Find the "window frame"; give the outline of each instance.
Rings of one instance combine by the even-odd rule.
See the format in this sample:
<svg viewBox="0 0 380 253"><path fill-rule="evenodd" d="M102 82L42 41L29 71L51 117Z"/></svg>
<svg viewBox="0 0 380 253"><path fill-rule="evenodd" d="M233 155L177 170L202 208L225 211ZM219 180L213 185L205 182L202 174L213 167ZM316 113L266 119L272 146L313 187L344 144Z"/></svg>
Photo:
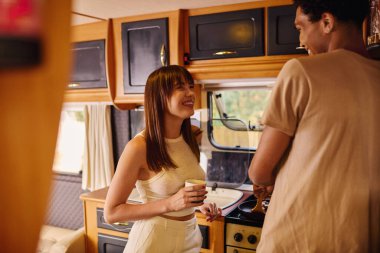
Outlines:
<svg viewBox="0 0 380 253"><path fill-rule="evenodd" d="M212 101L213 99L213 91L207 91L207 106L208 110L207 131L207 136L209 141L212 146L220 150L233 151L242 151L253 152L257 149L253 149L244 147L232 147L220 145L215 141L213 133L213 114L212 116L213 110L214 110ZM221 120L223 119L218 119Z"/></svg>

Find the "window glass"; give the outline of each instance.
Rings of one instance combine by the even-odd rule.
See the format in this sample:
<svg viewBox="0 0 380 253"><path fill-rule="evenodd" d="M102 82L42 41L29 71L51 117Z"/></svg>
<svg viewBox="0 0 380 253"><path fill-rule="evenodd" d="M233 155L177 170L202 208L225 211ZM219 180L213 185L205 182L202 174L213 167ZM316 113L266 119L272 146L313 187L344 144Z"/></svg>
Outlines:
<svg viewBox="0 0 380 253"><path fill-rule="evenodd" d="M85 124L84 105L65 105L62 110L61 115L59 130L56 147L53 167L53 171L60 173L71 173L78 174L82 169L85 139Z"/></svg>
<svg viewBox="0 0 380 253"><path fill-rule="evenodd" d="M261 123L261 118L268 102L271 92L271 87L255 87L250 89L238 89L234 90L230 89L208 92L209 101L210 119L209 124L211 124L210 131L212 138L211 142L218 147L222 149L251 150L256 150L264 126Z"/></svg>

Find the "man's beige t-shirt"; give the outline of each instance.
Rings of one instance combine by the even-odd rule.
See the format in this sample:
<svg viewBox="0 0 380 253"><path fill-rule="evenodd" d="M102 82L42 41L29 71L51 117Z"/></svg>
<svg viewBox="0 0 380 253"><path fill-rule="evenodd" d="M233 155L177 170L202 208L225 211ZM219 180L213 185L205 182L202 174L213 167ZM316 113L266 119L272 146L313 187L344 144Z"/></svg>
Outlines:
<svg viewBox="0 0 380 253"><path fill-rule="evenodd" d="M289 151L281 162L268 212L266 216L258 252L301 252L379 252L380 200L380 62L367 59L357 54L344 50L336 50L334 52L287 61L279 76L270 103L263 118L264 124L275 128L293 137Z"/></svg>

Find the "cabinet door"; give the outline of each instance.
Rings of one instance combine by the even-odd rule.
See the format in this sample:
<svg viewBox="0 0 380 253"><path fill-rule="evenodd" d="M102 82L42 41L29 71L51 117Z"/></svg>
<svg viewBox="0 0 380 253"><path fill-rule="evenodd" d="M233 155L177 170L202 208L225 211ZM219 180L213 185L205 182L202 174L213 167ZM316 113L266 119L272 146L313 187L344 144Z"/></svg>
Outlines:
<svg viewBox="0 0 380 253"><path fill-rule="evenodd" d="M191 16L189 20L190 46L190 60L211 59L239 57L259 56L264 55L263 44L263 8L247 10L195 16Z"/></svg>
<svg viewBox="0 0 380 253"><path fill-rule="evenodd" d="M105 40L98 40L94 41L78 42L73 44L73 67L71 77L71 83L67 86L71 89L77 89L100 88L107 88L106 68L105 59Z"/></svg>
<svg viewBox="0 0 380 253"><path fill-rule="evenodd" d="M292 5L287 6L271 7L268 8L268 55L275 55L298 54L306 54L306 50L302 49L296 49L299 45L299 32L295 29L294 22L296 10L296 7Z"/></svg>
<svg viewBox="0 0 380 253"><path fill-rule="evenodd" d="M164 18L160 19L143 21L122 23L122 42L123 64L123 78L124 92L125 94L134 93L143 93L147 78L151 72L160 67L168 64L168 35L167 28L168 18Z"/></svg>

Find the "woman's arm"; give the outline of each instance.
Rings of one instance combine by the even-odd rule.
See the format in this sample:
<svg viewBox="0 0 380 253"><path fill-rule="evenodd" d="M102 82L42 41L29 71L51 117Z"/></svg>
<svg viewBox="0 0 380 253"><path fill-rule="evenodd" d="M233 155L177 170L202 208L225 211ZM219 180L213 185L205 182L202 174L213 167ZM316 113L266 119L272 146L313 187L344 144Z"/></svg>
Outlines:
<svg viewBox="0 0 380 253"><path fill-rule="evenodd" d="M117 167L116 172L109 188L105 203L105 218L108 223L111 223L130 220L138 220L145 219L169 212L181 210L185 208L199 206L199 203L190 203L194 201L204 200L205 189L201 190L201 186L192 186L181 189L174 195L169 198L144 204L127 204L127 200L146 164L146 148L145 139L137 137L131 140L126 146L119 160Z"/></svg>

